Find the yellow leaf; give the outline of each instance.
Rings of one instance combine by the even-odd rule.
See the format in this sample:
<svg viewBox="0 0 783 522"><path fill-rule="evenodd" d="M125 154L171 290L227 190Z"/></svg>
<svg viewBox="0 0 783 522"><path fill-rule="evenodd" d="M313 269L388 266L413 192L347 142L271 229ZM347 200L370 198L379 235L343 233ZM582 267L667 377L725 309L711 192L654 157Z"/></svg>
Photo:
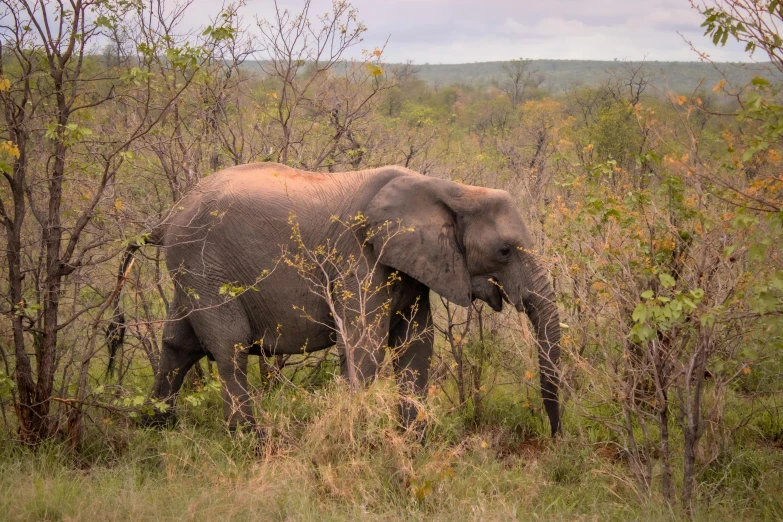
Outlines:
<svg viewBox="0 0 783 522"><path fill-rule="evenodd" d="M369 63L366 66L366 67L368 71L373 77L377 77L382 75L384 72L382 68L376 65Z"/></svg>
<svg viewBox="0 0 783 522"><path fill-rule="evenodd" d="M117 211L120 212L124 209L124 205L121 199L119 198L117 198L114 203L114 206Z"/></svg>
<svg viewBox="0 0 783 522"><path fill-rule="evenodd" d="M0 92L9 91L11 86L11 85L10 81L6 78L0 78Z"/></svg>
<svg viewBox="0 0 783 522"><path fill-rule="evenodd" d="M13 142L9 141L0 142L0 153L5 153L13 157L18 158L20 157L20 153L19 149Z"/></svg>

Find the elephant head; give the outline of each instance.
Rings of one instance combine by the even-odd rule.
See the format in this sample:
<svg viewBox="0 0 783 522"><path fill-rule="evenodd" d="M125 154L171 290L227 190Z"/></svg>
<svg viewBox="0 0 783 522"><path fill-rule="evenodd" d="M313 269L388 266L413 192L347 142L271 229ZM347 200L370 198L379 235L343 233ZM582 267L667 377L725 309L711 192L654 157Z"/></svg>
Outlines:
<svg viewBox="0 0 783 522"><path fill-rule="evenodd" d="M504 191L461 185L453 182L421 176L401 176L386 184L371 201L367 209L369 226L400 223L412 231L393 234L376 234L372 239L373 247L383 263L418 280L440 295L461 306L469 306L475 298L486 302L496 311L501 311L504 301L514 306L523 321L524 313L530 319L536 332L539 354L541 392L553 435L559 433L558 370L560 351L560 322L553 289L545 269L532 252L533 241L510 195Z"/></svg>

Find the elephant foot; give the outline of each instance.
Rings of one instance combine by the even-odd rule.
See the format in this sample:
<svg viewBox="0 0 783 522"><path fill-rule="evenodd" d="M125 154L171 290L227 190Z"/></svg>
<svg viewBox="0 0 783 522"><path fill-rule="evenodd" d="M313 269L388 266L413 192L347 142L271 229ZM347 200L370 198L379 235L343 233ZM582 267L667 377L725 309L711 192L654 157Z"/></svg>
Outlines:
<svg viewBox="0 0 783 522"><path fill-rule="evenodd" d="M426 423L420 422L408 429L413 432L414 440L423 447L426 446L427 440L428 431Z"/></svg>
<svg viewBox="0 0 783 522"><path fill-rule="evenodd" d="M177 422L176 415L172 412L169 411L165 412L156 411L152 413L143 413L139 421L139 425L144 428L153 428L160 429L167 428L165 429L173 428Z"/></svg>
<svg viewBox="0 0 783 522"><path fill-rule="evenodd" d="M246 422L246 423L236 424L228 426L229 433L233 436L245 433L252 434L256 439L257 443L256 450L257 452L265 447L270 441L271 437L267 429L255 423Z"/></svg>
<svg viewBox="0 0 783 522"><path fill-rule="evenodd" d="M271 439L270 435L267 429L256 424L246 423L245 424L233 425L229 425L229 433L233 436L246 433L253 437L253 449L256 457L261 457L266 454L266 450L270 443Z"/></svg>
<svg viewBox="0 0 783 522"><path fill-rule="evenodd" d="M425 420L419 419L417 408L407 401L403 401L400 405L400 427L403 432L412 434L414 440L423 446L425 445L427 433L427 423Z"/></svg>

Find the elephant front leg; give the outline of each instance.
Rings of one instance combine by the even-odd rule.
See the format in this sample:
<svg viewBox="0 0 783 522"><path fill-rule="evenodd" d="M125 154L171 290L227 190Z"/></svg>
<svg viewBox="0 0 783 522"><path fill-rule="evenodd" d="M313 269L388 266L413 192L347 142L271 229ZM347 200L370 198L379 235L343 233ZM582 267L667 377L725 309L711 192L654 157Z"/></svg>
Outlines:
<svg viewBox="0 0 783 522"><path fill-rule="evenodd" d="M391 298L385 288L386 274L373 274L371 283L370 276L345 282L346 294L352 296L344 301L334 302L332 307L337 337L337 345L341 363L341 372L354 390L372 382L377 376L384 360L388 341L389 323L388 305ZM363 288L359 288L357 281L361 281Z"/></svg>
<svg viewBox="0 0 783 522"><path fill-rule="evenodd" d="M223 410L225 420L230 431L235 431L240 427L245 426L257 430L264 440L267 434L258 428L253 413L253 409L249 391L247 372L252 333L246 317L236 301L231 301L221 306L198 311L194 324L195 328L205 347L214 356L222 386Z"/></svg>
<svg viewBox="0 0 783 522"><path fill-rule="evenodd" d="M417 429L419 438L423 440L425 429L424 423L417 423L419 411L417 405L425 400L433 351L434 336L431 327L431 316L428 290L420 295L418 300L409 311L397 319L390 332L394 355L394 366L396 378L401 396L400 407L401 423L405 429Z"/></svg>
<svg viewBox="0 0 783 522"><path fill-rule="evenodd" d="M369 384L377 377L385 357L387 337L380 333L384 330L389 330L382 325L348 327L339 337L338 346L338 352L340 356L342 376L348 381L352 388L356 389ZM387 324L388 320L381 322Z"/></svg>

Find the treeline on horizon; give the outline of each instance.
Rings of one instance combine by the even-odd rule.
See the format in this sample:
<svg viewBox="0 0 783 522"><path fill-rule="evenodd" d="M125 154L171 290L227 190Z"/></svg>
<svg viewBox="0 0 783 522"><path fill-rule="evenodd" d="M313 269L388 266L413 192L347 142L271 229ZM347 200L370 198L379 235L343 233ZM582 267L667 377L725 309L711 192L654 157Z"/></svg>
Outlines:
<svg viewBox="0 0 783 522"><path fill-rule="evenodd" d="M624 64L636 67L642 66L649 74L651 88L648 94L664 96L669 92L688 94L705 87L711 88L722 79L737 86L747 84L755 77L768 77L773 74L769 62L719 62L677 61L634 61L616 60L612 61L590 60L530 59L532 68L545 78L541 89L552 94L560 94L577 86L597 87ZM500 86L507 78L504 68L512 61L488 61L480 62L447 64L415 63L407 64L415 76L436 89L460 84L478 87ZM260 72L261 64L256 61L249 61L244 64L249 71ZM390 68L406 65L391 63Z"/></svg>

